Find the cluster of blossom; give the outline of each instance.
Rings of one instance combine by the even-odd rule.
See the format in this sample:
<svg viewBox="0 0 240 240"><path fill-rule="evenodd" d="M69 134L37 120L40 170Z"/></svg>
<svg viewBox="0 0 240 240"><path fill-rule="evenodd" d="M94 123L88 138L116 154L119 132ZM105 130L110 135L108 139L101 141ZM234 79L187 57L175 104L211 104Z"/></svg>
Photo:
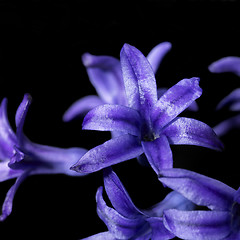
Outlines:
<svg viewBox="0 0 240 240"><path fill-rule="evenodd" d="M183 239L240 239L240 188L236 190L217 180L188 170L173 167L173 159L171 145L194 145L222 151L223 145L218 138L232 128L240 126L240 115L236 116L221 123L213 129L203 122L190 118L177 116L185 110L196 111L198 106L195 100L201 96L202 90L199 86L199 78L183 79L169 89L157 89L155 75L159 65L166 54L171 48L171 43L165 42L155 46L146 58L137 48L125 43L120 54L120 60L109 56L95 56L87 53L83 55L82 61L87 70L88 76L98 95L87 96L75 102L64 115L64 121L69 121L79 115L85 115L83 122L83 129L89 130L110 131L112 138L104 143L88 151L81 148L74 148L66 149L37 144L29 140L23 132L23 127L27 112L31 102L30 94L26 94L16 112L15 118L16 132L12 130L7 117L7 99L3 100L0 107L0 181L16 178L16 181L7 193L2 209L1 221L5 220L11 213L14 196L19 186L26 177L35 174L56 174L61 173L73 176L81 176L103 170L104 188L112 206L108 207L103 197L103 186L99 187L96 194L97 213L107 227L107 231L85 238L91 240L104 239L108 240L119 239L143 240L150 239L171 239L175 237ZM141 165L149 165L153 170L162 184L172 190L161 202L147 209L140 209L135 206L123 185L111 166L136 157ZM210 65L209 70L216 73L225 72L233 72L240 77L240 57L226 57ZM240 110L240 89L236 89L228 96L221 101L218 108L229 105L231 110Z"/></svg>

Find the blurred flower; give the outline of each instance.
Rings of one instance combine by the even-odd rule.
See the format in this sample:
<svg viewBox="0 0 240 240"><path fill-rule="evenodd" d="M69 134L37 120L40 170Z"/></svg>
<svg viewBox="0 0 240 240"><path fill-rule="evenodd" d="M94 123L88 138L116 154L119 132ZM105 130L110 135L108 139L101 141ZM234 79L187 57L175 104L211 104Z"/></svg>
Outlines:
<svg viewBox="0 0 240 240"><path fill-rule="evenodd" d="M194 172L182 169L165 169L160 172L159 180L166 186L181 194L188 199L197 205L209 208L209 210L203 210L185 211L173 209L164 211L163 221L166 228L178 237L184 239L194 239L198 240L207 239L212 239L216 240L221 239L236 240L240 239L240 187L237 191L219 181Z"/></svg>
<svg viewBox="0 0 240 240"><path fill-rule="evenodd" d="M135 240L144 239L161 240L174 238L175 236L167 230L163 224L162 215L163 217L163 211L167 209L173 209L190 210L194 209L195 205L178 193L173 191L167 195L165 199L150 209L146 210L141 210L136 207L129 196L126 190L117 176L111 169L107 168L104 172L104 186L109 199L113 207L114 208L108 207L103 198L103 187L99 188L96 195L97 207L97 212L99 216L106 225L109 231L103 232L84 239L86 240L109 239L128 239Z"/></svg>
<svg viewBox="0 0 240 240"><path fill-rule="evenodd" d="M171 168L173 164L172 155L170 144L187 144L201 146L219 150L223 147L216 135L210 127L204 123L193 119L182 117L176 117L201 95L202 91L199 86L199 78L184 79L180 81L168 90L158 99L156 82L152 68L148 61L138 49L127 44L122 47L121 56L121 64L126 95L128 106L112 104L106 104L98 106L91 110L85 117L83 123L83 129L92 130L122 132L118 136L88 151L72 168L81 173L90 173L132 158L138 157L144 152L148 161L157 174L161 168Z"/></svg>
<svg viewBox="0 0 240 240"><path fill-rule="evenodd" d="M17 110L15 117L16 129L16 134L12 129L9 123L7 115L7 99L3 99L0 108L0 182L15 178L16 178L15 184L11 187L6 196L2 209L2 214L0 217L1 222L11 213L13 200L16 191L21 183L27 176L35 174L55 174L59 173L74 176L82 176L71 170L70 171L70 166L76 162L86 151L85 149L77 148L64 149L37 144L30 141L23 133L23 127L26 115L31 102L31 96L25 93L23 100Z"/></svg>

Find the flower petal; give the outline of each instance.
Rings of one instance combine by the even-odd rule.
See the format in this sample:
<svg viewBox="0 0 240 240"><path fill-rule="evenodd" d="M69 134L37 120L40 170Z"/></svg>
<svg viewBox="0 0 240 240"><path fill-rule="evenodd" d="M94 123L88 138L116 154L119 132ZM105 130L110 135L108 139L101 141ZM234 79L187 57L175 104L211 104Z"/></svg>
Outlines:
<svg viewBox="0 0 240 240"><path fill-rule="evenodd" d="M25 172L20 176L18 177L15 183L9 190L6 195L2 208L2 215L0 215L0 221L3 221L11 214L12 210L13 200L16 192L21 183L22 183L29 174L29 172Z"/></svg>
<svg viewBox="0 0 240 240"><path fill-rule="evenodd" d="M63 117L63 121L67 122L70 121L76 117L77 117L80 115L84 115L89 111L95 107L104 103L98 96L90 95L89 95L78 100L72 104L64 114Z"/></svg>
<svg viewBox="0 0 240 240"><path fill-rule="evenodd" d="M174 169L165 169L160 172L159 180L168 187L178 192L188 199L196 204L201 206L205 206L213 210L229 211L232 208L233 200L236 190L219 181L209 177L190 171L183 169Z"/></svg>
<svg viewBox="0 0 240 240"><path fill-rule="evenodd" d="M104 232L102 232L91 236L86 238L81 239L84 240L118 240L108 231Z"/></svg>
<svg viewBox="0 0 240 240"><path fill-rule="evenodd" d="M152 67L154 73L156 73L158 69L158 68L162 61L164 57L170 50L172 46L170 42L163 42L159 44L152 49L147 56L147 58L149 62Z"/></svg>
<svg viewBox="0 0 240 240"><path fill-rule="evenodd" d="M7 111L7 98L3 99L0 108L0 130L1 128L0 135L0 161L9 160L9 159L14 153L14 146L17 142L16 136L11 127L8 120Z"/></svg>
<svg viewBox="0 0 240 240"><path fill-rule="evenodd" d="M182 239L208 240L212 239L216 240L225 238L229 234L231 230L230 221L231 223L231 217L229 212L215 211L182 211L174 209L164 211L164 224L166 228L178 237Z"/></svg>
<svg viewBox="0 0 240 240"><path fill-rule="evenodd" d="M110 166L136 157L143 153L142 147L138 140L138 138L127 134L115 138L108 141L88 151L76 164L71 167L71 169L81 173L89 173L97 171Z"/></svg>
<svg viewBox="0 0 240 240"><path fill-rule="evenodd" d="M123 216L129 218L135 218L138 216L143 215L143 213L139 211L133 203L126 190L118 177L115 172L113 172L111 168L106 168L104 172L104 186L107 193L108 197L111 202L113 206L117 211L119 213Z"/></svg>
<svg viewBox="0 0 240 240"><path fill-rule="evenodd" d="M148 218L147 220L150 224L152 230L152 234L151 239L154 240L166 240L171 239L175 237L175 235L168 230L166 228L163 223L163 222L162 218L156 217L150 217L152 218Z"/></svg>
<svg viewBox="0 0 240 240"><path fill-rule="evenodd" d="M124 88L121 71L120 62L119 60L113 57L107 56L96 56L86 53L82 57L83 63L87 69L88 75L90 80L92 84L95 88L100 98L106 103L117 104L121 104L125 105L126 98L125 95Z"/></svg>
<svg viewBox="0 0 240 240"><path fill-rule="evenodd" d="M230 105L230 110L235 111L239 111L240 109L239 103L240 101L240 88L236 88L238 89L233 90L231 93L221 100L217 107L217 111L218 110L222 108L227 105Z"/></svg>
<svg viewBox="0 0 240 240"><path fill-rule="evenodd" d="M112 131L121 131L125 133L128 133L137 136L141 135L140 134L141 120L139 113L135 110L125 106L119 105L115 105L105 104L96 107L89 112L85 117L82 125L84 130L89 130Z"/></svg>
<svg viewBox="0 0 240 240"><path fill-rule="evenodd" d="M231 130L240 128L240 114L237 115L228 119L224 121L223 121L217 125L213 128L216 133L219 137L224 135L231 131Z"/></svg>
<svg viewBox="0 0 240 240"><path fill-rule="evenodd" d="M172 87L167 90L160 98L156 104L152 112L152 119L155 132L159 133L163 127L171 121L176 117L192 103L196 99L201 96L202 92L201 88L199 86L199 78L192 78L190 79L184 79L180 81Z"/></svg>
<svg viewBox="0 0 240 240"><path fill-rule="evenodd" d="M2 182L10 179L19 177L22 173L22 171L20 170L14 170L9 167L8 162L9 161L2 161L4 162L0 162L0 182Z"/></svg>
<svg viewBox="0 0 240 240"><path fill-rule="evenodd" d="M233 56L229 56L220 59L214 62L209 66L209 70L214 73L232 72L238 76L240 76L240 58L238 57Z"/></svg>
<svg viewBox="0 0 240 240"><path fill-rule="evenodd" d="M164 135L159 135L161 136L153 141L142 141L142 144L144 152L145 153L150 164L156 173L159 174L159 171L165 168L172 168L173 166L173 160L172 153L167 137Z"/></svg>
<svg viewBox="0 0 240 240"><path fill-rule="evenodd" d="M128 239L136 235L141 231L147 227L148 227L148 223L146 221L142 216L138 218L133 219L127 218L121 215L115 210L114 209L107 206L103 198L102 193L102 187L100 187L97 192L96 196L97 206L97 212L99 216L107 226L110 233L114 235L117 239Z"/></svg>
<svg viewBox="0 0 240 240"><path fill-rule="evenodd" d="M194 119L182 117L181 117L179 118L178 118L168 126L167 126L163 132L167 137L171 145L172 144L176 144L174 145L180 144L195 145L205 147L216 150L221 150L223 149L223 145L217 136L213 129L206 124L200 121Z"/></svg>
<svg viewBox="0 0 240 240"><path fill-rule="evenodd" d="M145 119L149 119L149 112L151 107L156 103L157 99L157 93L156 82L154 74L150 64L143 54L139 50L134 47L125 43L121 51L121 63L125 88L129 106L130 107L140 111L142 115Z"/></svg>

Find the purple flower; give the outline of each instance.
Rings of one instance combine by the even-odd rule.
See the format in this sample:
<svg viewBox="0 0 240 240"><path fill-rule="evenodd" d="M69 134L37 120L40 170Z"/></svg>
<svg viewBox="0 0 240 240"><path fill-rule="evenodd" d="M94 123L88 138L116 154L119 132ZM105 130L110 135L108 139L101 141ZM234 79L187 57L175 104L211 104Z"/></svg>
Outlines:
<svg viewBox="0 0 240 240"><path fill-rule="evenodd" d="M238 57L233 57L229 56L231 57L226 57L219 60L213 63L209 66L209 70L214 73L232 72L238 76L240 76L240 58ZM233 90L229 95L224 98L220 102L217 107L217 111L223 108L224 107L228 107L232 111L240 111L240 88ZM235 128L240 128L240 114L237 115L226 120L220 123L216 126L215 125L214 129L218 136L221 136L225 134L231 130Z"/></svg>
<svg viewBox="0 0 240 240"><path fill-rule="evenodd" d="M74 176L81 176L75 172L70 170L70 166L76 162L86 151L85 149L77 148L64 149L42 145L31 142L23 133L23 127L26 115L31 102L31 96L25 93L23 100L17 110L15 117L16 129L16 134L12 129L9 123L7 115L7 99L3 99L0 108L0 182L15 178L16 178L15 184L11 187L6 196L2 209L2 214L0 217L0 221L3 221L11 213L13 200L16 191L22 182L27 176L35 174L64 174Z"/></svg>
<svg viewBox="0 0 240 240"><path fill-rule="evenodd" d="M122 77L121 69L121 65L119 60L113 57L109 56L96 56L86 53L82 57L82 61L87 70L88 76L98 95L99 96L93 95L87 96L80 99L73 103L70 107L65 113L63 117L63 121L69 121L76 117L80 115L85 115L88 111L97 106L103 104L116 104L123 105L127 106L127 102L124 85ZM150 52L147 57L148 60L152 67L154 73L156 73L158 68L164 57L171 48L171 43L167 42L163 42L154 47ZM196 102L193 102L188 109L194 111L198 109ZM158 93L160 97L166 89L159 89Z"/></svg>
<svg viewBox="0 0 240 240"><path fill-rule="evenodd" d="M236 240L240 239L240 187L237 191L219 181L194 172L182 169L165 169L160 172L159 179L163 184L179 193L197 205L209 208L209 210L203 210L185 211L173 209L164 211L163 223L166 228L178 237L184 239L194 239L198 240L209 239L219 240L217 239Z"/></svg>
<svg viewBox="0 0 240 240"><path fill-rule="evenodd" d="M140 156L144 152L150 164L157 174L161 168L171 168L173 164L172 155L170 144L188 144L206 147L218 150L222 148L222 144L209 126L197 120L183 117L176 117L201 95L202 91L199 86L199 78L183 79L169 89L158 99L156 82L152 68L148 61L138 49L125 43L121 52L121 64L126 95L128 106L109 104L100 105L91 110L85 117L83 123L83 129L91 130L110 131L122 132L120 135L88 151L72 168L81 173L88 173L96 171L120 162Z"/></svg>
<svg viewBox="0 0 240 240"><path fill-rule="evenodd" d="M104 232L85 238L85 240L110 239L128 239L135 240L146 239L158 240L171 239L175 236L167 230L163 224L162 216L165 209L173 209L190 210L194 209L195 205L181 195L174 191L168 194L164 200L147 210L141 210L136 207L129 196L126 190L117 176L111 169L106 169L104 172L104 186L109 199L113 207L114 208L108 207L103 198L103 189L101 186L98 190L96 196L97 208L97 212L99 216L106 225L109 231Z"/></svg>

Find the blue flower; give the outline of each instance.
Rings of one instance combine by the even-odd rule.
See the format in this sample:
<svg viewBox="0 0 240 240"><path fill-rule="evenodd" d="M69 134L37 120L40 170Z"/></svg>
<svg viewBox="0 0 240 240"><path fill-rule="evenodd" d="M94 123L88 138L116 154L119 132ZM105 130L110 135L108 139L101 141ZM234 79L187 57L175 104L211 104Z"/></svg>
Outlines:
<svg viewBox="0 0 240 240"><path fill-rule="evenodd" d="M236 240L240 239L240 187L237 191L219 181L194 172L182 169L165 169L160 172L159 180L166 186L181 194L188 199L197 205L206 207L210 210L203 210L185 211L173 209L164 211L163 223L166 228L178 237L184 239L193 239L197 240L210 239L219 240L217 239Z"/></svg>
<svg viewBox="0 0 240 240"><path fill-rule="evenodd" d="M199 86L199 78L183 79L169 89L158 99L156 82L153 70L148 61L138 49L127 44L122 47L121 56L121 64L126 95L128 106L112 104L106 104L98 106L91 110L85 117L83 123L83 129L91 130L110 131L122 132L118 136L88 151L72 168L81 173L90 173L104 168L139 156L144 152L148 161L157 174L161 168L171 168L173 164L172 155L170 144L188 144L206 147L219 150L223 147L216 135L210 127L204 123L196 120L177 116L184 110L196 99L201 95L202 91Z"/></svg>
<svg viewBox="0 0 240 240"><path fill-rule="evenodd" d="M16 178L15 184L9 189L2 207L2 214L0 217L0 221L3 221L11 213L14 196L17 189L24 179L30 175L37 174L64 174L74 176L78 176L82 175L70 170L70 166L76 162L86 151L85 149L77 148L64 149L60 148L42 145L31 142L23 133L23 127L26 115L31 102L31 98L29 94L25 94L23 100L19 106L15 115L16 131L15 134L9 123L7 115L7 99L3 99L0 108L0 182Z"/></svg>
<svg viewBox="0 0 240 240"><path fill-rule="evenodd" d="M103 187L99 188L96 195L97 208L97 212L99 216L106 225L109 230L83 239L88 240L106 239L104 240L113 239L115 240L120 239L128 239L135 240L146 239L158 240L171 239L176 236L168 231L163 224L163 211L167 209L173 209L190 210L194 209L195 205L178 193L174 191L168 194L164 200L147 210L141 210L136 207L132 201L126 190L117 176L111 169L105 169L104 174L104 186L109 199L113 207L114 208L108 207L103 198Z"/></svg>
<svg viewBox="0 0 240 240"><path fill-rule="evenodd" d="M218 73L229 72L233 73L240 77L240 58L231 56L229 57L225 57L213 63L209 66L209 70L214 73ZM240 88L237 88L224 98L220 102L217 107L217 111L223 108L224 107L228 107L232 111L240 111ZM218 125L214 127L214 129L218 136L220 136L224 135L230 131L235 128L240 128L240 114L237 114L237 115L226 120L218 124Z"/></svg>

